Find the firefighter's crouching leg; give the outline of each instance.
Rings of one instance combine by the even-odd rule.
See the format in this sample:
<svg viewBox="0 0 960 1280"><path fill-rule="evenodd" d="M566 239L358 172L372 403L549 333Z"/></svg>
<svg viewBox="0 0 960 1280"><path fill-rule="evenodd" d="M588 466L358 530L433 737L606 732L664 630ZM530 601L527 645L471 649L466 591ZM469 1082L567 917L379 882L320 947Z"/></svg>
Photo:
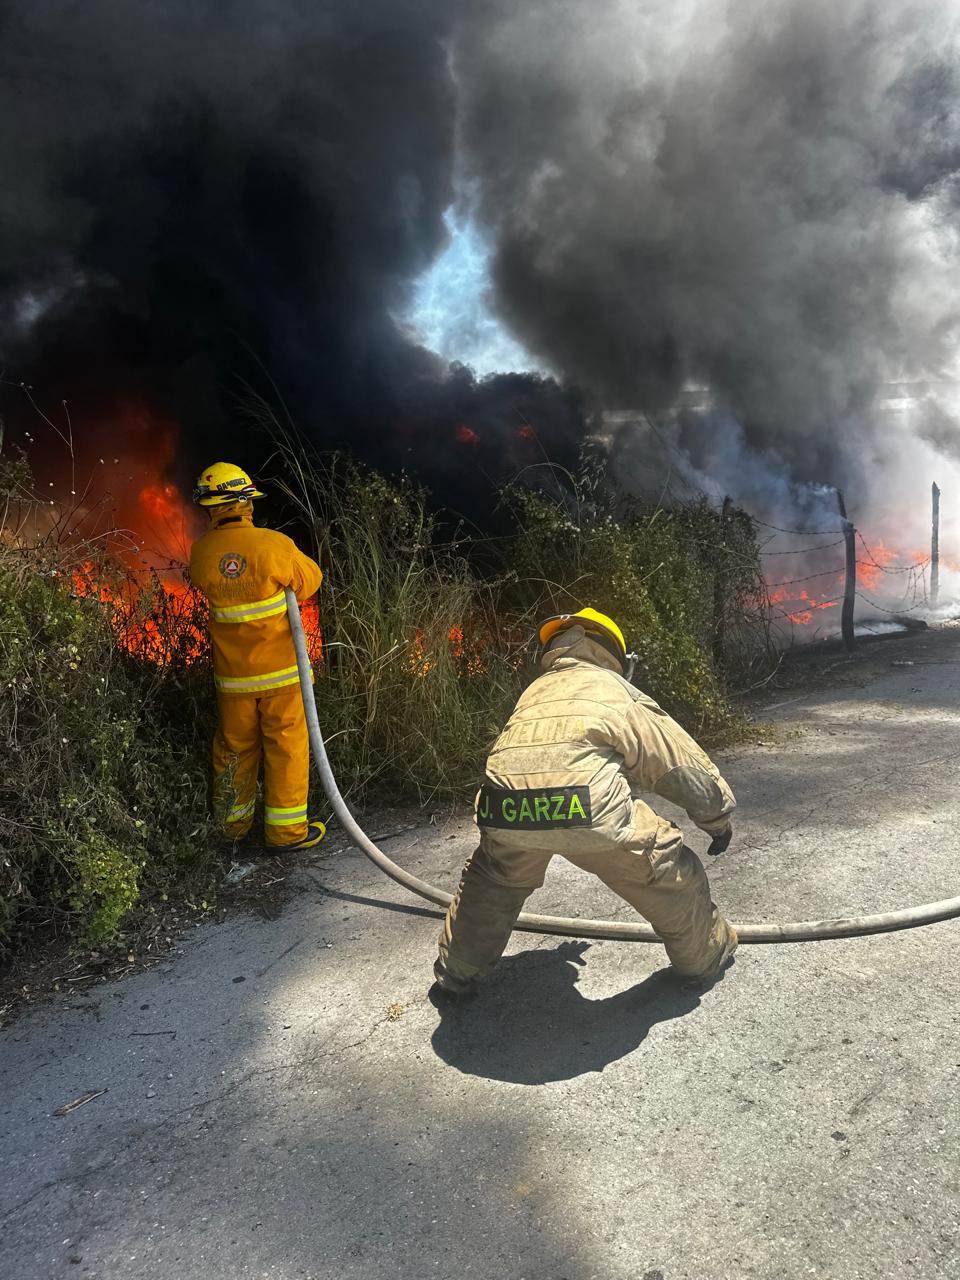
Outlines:
<svg viewBox="0 0 960 1280"><path fill-rule="evenodd" d="M706 873L698 856L684 845L678 844L675 850L655 857L620 846L611 846L608 854L593 855L588 867L649 921L663 942L674 970L681 978L706 979L713 977L737 946L736 933L720 914L712 900Z"/></svg>
<svg viewBox="0 0 960 1280"><path fill-rule="evenodd" d="M213 789L214 813L221 824L224 839L241 840L250 830L254 814L261 748L256 696L242 694L220 694L218 698L218 723L213 742Z"/></svg>
<svg viewBox="0 0 960 1280"><path fill-rule="evenodd" d="M260 725L264 747L264 815L266 844L276 848L298 844L306 838L308 830L307 813L309 781L309 740L299 684L284 687L260 698Z"/></svg>
<svg viewBox="0 0 960 1280"><path fill-rule="evenodd" d="M439 954L433 970L441 988L455 993L469 991L478 979L491 971L501 956L527 897L543 882L551 855L526 851L505 851L499 846L494 854L482 842L465 866L458 891L447 912L439 940Z"/></svg>

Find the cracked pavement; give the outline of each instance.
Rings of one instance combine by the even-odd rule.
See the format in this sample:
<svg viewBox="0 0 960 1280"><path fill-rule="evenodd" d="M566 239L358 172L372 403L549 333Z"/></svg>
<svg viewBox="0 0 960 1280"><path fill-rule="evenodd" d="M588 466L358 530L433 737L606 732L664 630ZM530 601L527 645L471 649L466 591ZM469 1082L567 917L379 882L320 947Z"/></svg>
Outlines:
<svg viewBox="0 0 960 1280"><path fill-rule="evenodd" d="M25 1013L0 1041L0 1274L7 1280L96 1277L113 1280L367 1280L477 1277L481 1280L684 1280L960 1276L958 1123L960 921L861 940L743 948L725 980L702 996L675 988L659 947L515 935L503 963L475 1003L441 1016L426 999L438 920L350 848L325 852L293 873L291 896L278 920L239 915L197 928L156 968ZM910 638L911 668L875 662L862 687L812 689L773 708L779 741L717 756L740 801L732 850L708 867L717 900L735 920L807 919L915 904L960 893L960 796L954 770L960 744L960 631ZM417 875L452 888L473 840L467 819L401 832L386 848ZM531 910L629 919L629 910L599 884L557 860ZM62 1118L54 1110L92 1089L106 1092Z"/></svg>

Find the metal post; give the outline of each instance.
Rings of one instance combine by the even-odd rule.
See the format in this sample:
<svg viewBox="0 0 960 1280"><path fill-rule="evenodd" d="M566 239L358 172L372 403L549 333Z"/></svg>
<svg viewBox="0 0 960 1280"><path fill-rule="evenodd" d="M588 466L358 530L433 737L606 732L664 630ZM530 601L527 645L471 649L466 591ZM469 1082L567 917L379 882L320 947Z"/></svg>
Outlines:
<svg viewBox="0 0 960 1280"><path fill-rule="evenodd" d="M856 531L854 525L848 520L842 492L837 488L838 509L842 520L845 545L845 571L844 594L841 617L841 632L844 645L849 653L855 648L854 615L857 575L856 556Z"/></svg>
<svg viewBox="0 0 960 1280"><path fill-rule="evenodd" d="M725 651L725 624L728 602L729 562L727 551L727 528L732 507L731 497L725 496L720 514L719 531L720 552L715 569L714 586L712 659L715 671L719 674L723 666Z"/></svg>
<svg viewBox="0 0 960 1280"><path fill-rule="evenodd" d="M939 544L940 490L935 481L932 485L932 523L931 546L930 589L930 599L931 607L936 607L938 602L939 588Z"/></svg>

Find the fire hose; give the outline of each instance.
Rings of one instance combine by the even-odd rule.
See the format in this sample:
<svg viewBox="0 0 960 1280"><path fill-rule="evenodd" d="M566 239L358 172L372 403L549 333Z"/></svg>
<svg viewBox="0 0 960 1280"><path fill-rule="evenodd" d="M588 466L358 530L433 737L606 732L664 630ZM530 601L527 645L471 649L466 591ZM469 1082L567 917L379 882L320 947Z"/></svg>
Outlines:
<svg viewBox="0 0 960 1280"><path fill-rule="evenodd" d="M340 792L326 750L320 726L313 686L312 670L297 600L293 591L287 587L288 618L296 652L301 691L314 761L323 787L333 811L350 840L387 876L419 897L446 909L453 896L413 875L390 859L362 830ZM818 920L734 925L741 943L752 944L829 940L909 929L960 916L960 896L909 908L874 914ZM536 933L616 941L657 942L661 941L651 926L641 923L598 920L520 913L515 928Z"/></svg>

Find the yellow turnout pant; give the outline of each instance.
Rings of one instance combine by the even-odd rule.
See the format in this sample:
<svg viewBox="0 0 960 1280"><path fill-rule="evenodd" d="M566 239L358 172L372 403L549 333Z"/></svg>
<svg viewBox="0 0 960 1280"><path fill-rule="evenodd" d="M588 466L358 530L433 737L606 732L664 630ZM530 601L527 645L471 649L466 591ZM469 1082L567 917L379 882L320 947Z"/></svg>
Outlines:
<svg viewBox="0 0 960 1280"><path fill-rule="evenodd" d="M493 969L504 949L528 895L541 884L554 851L599 878L650 922L662 941L676 973L688 978L708 974L720 957L727 940L728 926L712 901L706 873L697 855L678 841L675 850L654 855L612 842L594 842L595 848L572 850L523 847L487 830L481 834L480 845L465 866L457 894L447 912L441 934L435 973L440 985L452 991L464 990Z"/></svg>
<svg viewBox="0 0 960 1280"><path fill-rule="evenodd" d="M264 771L264 826L266 843L271 846L290 846L304 839L308 833L307 812L309 778L309 741L299 684L293 684L259 696L252 694L218 694L218 724L213 745L214 806L226 839L242 839L252 827L261 757Z"/></svg>

